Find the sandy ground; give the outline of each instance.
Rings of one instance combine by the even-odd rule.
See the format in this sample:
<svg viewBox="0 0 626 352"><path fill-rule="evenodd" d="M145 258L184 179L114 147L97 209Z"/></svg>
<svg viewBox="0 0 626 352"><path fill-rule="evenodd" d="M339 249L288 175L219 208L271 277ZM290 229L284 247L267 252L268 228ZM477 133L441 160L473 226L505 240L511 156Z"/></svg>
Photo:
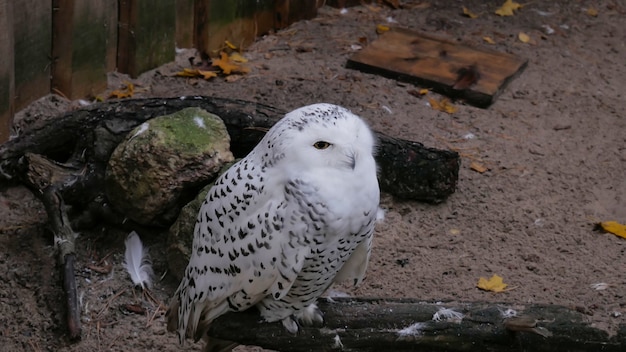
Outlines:
<svg viewBox="0 0 626 352"><path fill-rule="evenodd" d="M387 210L386 221L378 227L370 267L365 282L358 289L339 288L352 295L447 300L561 304L582 310L597 327L610 330L626 321L626 240L593 230L595 222L611 220L626 222L626 69L626 28L623 24L626 5L618 1L531 1L513 17L499 17L492 14L500 1L432 1L426 4L404 0L405 9L355 7L343 14L329 7L322 8L318 17L261 38L244 53L253 71L232 83L218 77L209 81L171 77L172 73L188 65L189 52L180 54L178 63L171 63L131 81L138 85L137 97L198 94L252 100L288 110L311 103L328 102L346 106L369 121L373 128L393 136L418 141L433 147L457 150L463 157L457 192L440 205L432 205L383 197L382 206ZM158 302L167 302L178 283L166 275L155 284L152 300L134 289L122 267L124 233L108 227L80 235L77 270L82 305L83 335L81 342L70 344L65 333L62 292L54 262L51 234L46 230L43 206L24 188L3 186L0 193L0 316L0 343L6 351L171 351L199 349L199 345L178 346L175 336L164 331L163 307ZM482 109L456 102L458 112L448 114L431 109L426 101L408 93L416 87L343 67L361 38L376 39L375 26L388 23L460 40L472 46L488 46L482 38L489 35L497 43L490 48L527 58L530 64L489 109ZM21 129L79 105L50 96L25 110L16 126ZM153 258L158 278L166 272L162 234L141 234ZM501 275L511 290L497 294L475 288L480 276ZM110 74L110 90L119 88L128 76ZM462 5L481 15L476 20L461 16ZM471 161L485 165L489 170L481 174L469 168ZM146 314L129 313L127 304L143 305ZM518 32L528 33L535 43L527 44L518 41ZM591 287L595 283L607 283L602 291ZM110 273L98 274L98 270L111 265ZM586 11L591 7L597 10L597 18Z"/></svg>

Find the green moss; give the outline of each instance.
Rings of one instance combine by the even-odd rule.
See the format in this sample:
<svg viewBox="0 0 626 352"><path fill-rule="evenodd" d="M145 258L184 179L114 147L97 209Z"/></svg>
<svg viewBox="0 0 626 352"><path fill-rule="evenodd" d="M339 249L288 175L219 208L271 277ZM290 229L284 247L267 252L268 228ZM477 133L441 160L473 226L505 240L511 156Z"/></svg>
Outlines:
<svg viewBox="0 0 626 352"><path fill-rule="evenodd" d="M210 147L212 148L214 143L224 139L228 141L228 133L221 119L215 115L207 112L202 109L193 107L184 109L173 114L160 117L153 119L150 123L150 128L154 131L158 131L166 147L182 152L186 152L200 150L204 150Z"/></svg>

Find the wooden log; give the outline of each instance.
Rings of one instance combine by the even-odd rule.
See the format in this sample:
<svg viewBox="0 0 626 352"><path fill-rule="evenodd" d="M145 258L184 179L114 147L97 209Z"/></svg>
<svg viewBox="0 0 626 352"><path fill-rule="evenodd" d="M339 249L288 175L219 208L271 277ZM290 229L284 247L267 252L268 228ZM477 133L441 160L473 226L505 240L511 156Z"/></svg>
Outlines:
<svg viewBox="0 0 626 352"><path fill-rule="evenodd" d="M479 48L474 48L444 39L402 28L392 28L362 50L353 55L348 61L347 66L353 68L421 85L454 98L465 99L468 103L481 107L487 107L493 102L511 80L522 72L528 61L510 54Z"/></svg>
<svg viewBox="0 0 626 352"><path fill-rule="evenodd" d="M119 25L118 58L117 65L119 71L135 77L144 72L174 60L175 56L176 10L175 2L171 0L119 0Z"/></svg>
<svg viewBox="0 0 626 352"><path fill-rule="evenodd" d="M529 305L495 304L474 302L458 303L429 303L416 300L398 299L335 298L331 301L321 299L318 305L324 314L324 325L320 327L302 327L297 335L288 334L281 323L261 323L258 313L253 309L240 313L230 313L217 318L212 324L208 333L211 337L278 351L398 351L503 351L544 351L548 352L571 351L622 351L626 345L626 325L620 324L613 333L595 327L586 315L558 305Z"/></svg>
<svg viewBox="0 0 626 352"><path fill-rule="evenodd" d="M117 44L117 23L111 19L116 18L118 12L117 3L110 4L97 0L54 0L52 56L54 60L52 71L52 88L70 99L77 99L95 95L107 87L107 72L116 66L110 67L115 59Z"/></svg>
<svg viewBox="0 0 626 352"><path fill-rule="evenodd" d="M51 33L52 1L24 0L22 1L12 1L13 7L14 58L15 68L15 111L20 110L31 102L49 93L50 89L51 47Z"/></svg>
<svg viewBox="0 0 626 352"><path fill-rule="evenodd" d="M3 53L3 57L0 61L0 145L9 139L12 125L14 110L15 89L14 72L14 53L13 49L14 45L13 30L13 0L0 0L0 53Z"/></svg>

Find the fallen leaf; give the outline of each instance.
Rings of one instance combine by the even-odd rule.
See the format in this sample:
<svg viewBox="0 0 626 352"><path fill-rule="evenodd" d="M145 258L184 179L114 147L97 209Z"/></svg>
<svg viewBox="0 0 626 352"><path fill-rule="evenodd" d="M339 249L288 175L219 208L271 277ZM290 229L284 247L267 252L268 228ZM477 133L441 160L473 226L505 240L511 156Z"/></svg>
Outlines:
<svg viewBox="0 0 626 352"><path fill-rule="evenodd" d="M489 279L482 277L480 277L477 286L479 288L486 291L499 292L504 292L508 284L503 283L503 278L495 274Z"/></svg>
<svg viewBox="0 0 626 352"><path fill-rule="evenodd" d="M110 93L109 98L119 98L117 99L129 98L133 96L134 92L134 84L130 82L125 82L125 86L124 88L119 90L115 90Z"/></svg>
<svg viewBox="0 0 626 352"><path fill-rule="evenodd" d="M190 77L188 78L200 77L206 80L210 80L209 79L217 76L217 72L197 69L184 68L183 71L177 72L175 75L179 77Z"/></svg>
<svg viewBox="0 0 626 352"><path fill-rule="evenodd" d="M464 15L472 19L474 19L478 17L479 16L469 10L468 8L464 7L463 8L463 15Z"/></svg>
<svg viewBox="0 0 626 352"><path fill-rule="evenodd" d="M487 36L483 37L483 40L489 44L495 44L495 42L491 37Z"/></svg>
<svg viewBox="0 0 626 352"><path fill-rule="evenodd" d="M385 25L380 24L376 26L376 30L377 34L381 34L390 30L390 27Z"/></svg>
<svg viewBox="0 0 626 352"><path fill-rule="evenodd" d="M591 6L586 10L587 15L594 17L597 17L598 15L598 11L595 7Z"/></svg>
<svg viewBox="0 0 626 352"><path fill-rule="evenodd" d="M227 40L225 40L225 45L232 50L236 50L237 48L237 46L236 46L229 41Z"/></svg>
<svg viewBox="0 0 626 352"><path fill-rule="evenodd" d="M615 235L624 238L626 238L626 225L624 225L615 221L607 221L605 222L601 222L599 225L603 231L614 234Z"/></svg>
<svg viewBox="0 0 626 352"><path fill-rule="evenodd" d="M450 102L447 98L443 98L439 101L433 98L429 98L429 102L431 107L435 110L441 111L446 113L451 114L457 111L457 108L453 105Z"/></svg>
<svg viewBox="0 0 626 352"><path fill-rule="evenodd" d="M235 62L240 63L246 63L249 61L246 58L237 52L234 52L230 54L230 59Z"/></svg>
<svg viewBox="0 0 626 352"><path fill-rule="evenodd" d="M249 68L238 64L231 60L227 53L221 51L219 59L212 59L212 65L220 68L225 75L228 75L235 72L244 73L249 73Z"/></svg>
<svg viewBox="0 0 626 352"><path fill-rule="evenodd" d="M514 1L510 0L506 0L506 1L500 8L495 11L495 15L496 14L500 16L512 16L514 15L514 11L518 10L522 8L522 5Z"/></svg>
<svg viewBox="0 0 626 352"><path fill-rule="evenodd" d="M486 172L489 169L480 163L474 161L470 163L470 169L471 169L477 172L482 173Z"/></svg>
<svg viewBox="0 0 626 352"><path fill-rule="evenodd" d="M521 31L518 35L518 39L522 42L525 43L529 43L531 39L530 36L522 32Z"/></svg>

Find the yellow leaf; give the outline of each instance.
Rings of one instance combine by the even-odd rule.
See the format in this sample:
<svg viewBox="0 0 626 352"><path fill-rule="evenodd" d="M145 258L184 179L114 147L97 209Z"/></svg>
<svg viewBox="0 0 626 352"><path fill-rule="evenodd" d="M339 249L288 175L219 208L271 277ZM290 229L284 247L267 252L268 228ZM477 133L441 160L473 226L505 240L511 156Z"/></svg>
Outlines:
<svg viewBox="0 0 626 352"><path fill-rule="evenodd" d="M478 17L479 16L475 14L468 9L469 8L463 7L463 14L468 17L472 19L474 19Z"/></svg>
<svg viewBox="0 0 626 352"><path fill-rule="evenodd" d="M244 63L248 62L248 59L247 59L243 56L237 52L234 52L230 54L230 60L232 60L234 62L240 63Z"/></svg>
<svg viewBox="0 0 626 352"><path fill-rule="evenodd" d="M605 222L602 222L599 224L602 229L606 232L611 233L620 237L625 238L626 238L626 225L621 224L615 221L609 221Z"/></svg>
<svg viewBox="0 0 626 352"><path fill-rule="evenodd" d="M433 109L451 114L457 111L457 108L453 105L452 105L448 99L444 98L440 99L439 101L433 98L429 98L429 102L431 106Z"/></svg>
<svg viewBox="0 0 626 352"><path fill-rule="evenodd" d="M132 97L134 93L134 84L130 82L125 82L125 86L124 88L119 90L115 90L110 93L109 98L117 98L119 99Z"/></svg>
<svg viewBox="0 0 626 352"><path fill-rule="evenodd" d="M522 5L514 1L510 0L506 0L506 1L500 8L495 11L496 14L500 16L512 16L514 15L514 11L521 9Z"/></svg>
<svg viewBox="0 0 626 352"><path fill-rule="evenodd" d="M233 50L236 50L237 48L237 46L236 46L229 41L227 40L225 40L225 45L229 48Z"/></svg>
<svg viewBox="0 0 626 352"><path fill-rule="evenodd" d="M477 286L479 288L486 291L499 292L504 292L508 284L503 283L503 278L495 274L489 279L482 277L480 277Z"/></svg>
<svg viewBox="0 0 626 352"><path fill-rule="evenodd" d="M428 94L430 90L426 88L423 88L418 91L419 95L424 95Z"/></svg>
<svg viewBox="0 0 626 352"><path fill-rule="evenodd" d="M470 168L473 170L477 172L482 173L486 172L489 169L480 163L473 161L472 163L471 161Z"/></svg>
<svg viewBox="0 0 626 352"><path fill-rule="evenodd" d="M222 70L224 74L228 75L234 72L247 73L249 72L249 68L238 64L230 60L229 55L224 52L220 52L220 59L212 59L212 65L218 67Z"/></svg>
<svg viewBox="0 0 626 352"><path fill-rule="evenodd" d="M380 24L376 26L376 30L377 34L381 34L390 30L390 27L385 25Z"/></svg>
<svg viewBox="0 0 626 352"><path fill-rule="evenodd" d="M518 35L518 39L522 42L525 43L529 43L531 39L530 36L522 32L521 31Z"/></svg>
<svg viewBox="0 0 626 352"><path fill-rule="evenodd" d="M183 77L201 77L206 80L217 76L217 73L213 71L208 71L196 69L184 68L183 71L178 72L177 71L176 76Z"/></svg>
<svg viewBox="0 0 626 352"><path fill-rule="evenodd" d="M586 12L589 16L596 17L598 16L598 10L592 6L590 6L586 11Z"/></svg>
<svg viewBox="0 0 626 352"><path fill-rule="evenodd" d="M495 44L495 42L491 37L487 36L483 37L483 40L489 44Z"/></svg>

